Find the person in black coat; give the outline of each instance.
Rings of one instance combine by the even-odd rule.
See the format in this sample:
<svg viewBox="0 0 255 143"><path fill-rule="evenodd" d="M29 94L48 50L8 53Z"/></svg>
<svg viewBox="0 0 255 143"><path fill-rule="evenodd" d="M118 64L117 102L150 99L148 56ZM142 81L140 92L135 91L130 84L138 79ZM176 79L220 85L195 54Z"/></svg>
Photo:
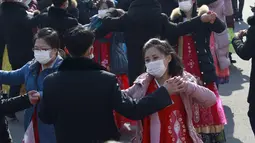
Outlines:
<svg viewBox="0 0 255 143"><path fill-rule="evenodd" d="M1 100L0 103L0 143L12 143L12 139L8 128L8 124L5 118L5 115L15 112L23 110L33 105L31 104L35 104L38 102L39 98L38 96L36 97L37 96L32 97L31 93L30 95L26 94L27 95L22 95L15 97L7 99L0 99Z"/></svg>
<svg viewBox="0 0 255 143"><path fill-rule="evenodd" d="M24 3L18 2L7 1L3 1L3 2L0 7L0 54L2 55L4 50L6 45L7 45L9 61L12 67L12 71L20 68L29 61L33 58L33 54L32 49L34 45L33 44L33 32L32 27L28 25L28 24L30 18L27 12L28 8ZM11 86L10 90L9 97L13 97L17 95L19 95L21 86L19 85L15 85L17 86ZM10 116L8 116L15 119L16 117L14 114ZM1 64L2 62L2 56L1 57Z"/></svg>
<svg viewBox="0 0 255 143"><path fill-rule="evenodd" d="M255 51L254 47L255 43L255 17L254 15L248 18L248 23L250 26L250 28L246 31L240 31L232 41L233 46L237 54L241 59L245 60L249 61L248 60L252 59L252 65L250 79L250 86L248 98L248 103L250 104L249 108L248 115L250 119L251 126L254 133L255 135L255 91L254 87L255 83ZM242 39L244 37L242 36L246 36L246 40L244 43Z"/></svg>
<svg viewBox="0 0 255 143"><path fill-rule="evenodd" d="M79 25L78 20L71 14L67 11L69 4L68 0L54 0L52 1L54 6L51 6L48 11L35 16L35 17L31 19L30 23L32 26L33 27L37 27L40 29L47 27L50 27L57 31L59 35L61 44L61 48L62 50L65 46L63 39L63 36L66 31L78 25Z"/></svg>
<svg viewBox="0 0 255 143"><path fill-rule="evenodd" d="M158 0L160 4L162 9L162 13L167 14L165 15L170 15L173 9L177 8L178 6L178 4L176 0ZM125 10L123 11L128 11L128 9L130 5L134 0L118 0L116 7Z"/></svg>
<svg viewBox="0 0 255 143"><path fill-rule="evenodd" d="M190 21L176 25L176 24L169 22L169 19L167 15L161 13L161 8L160 3L156 0L135 0L131 4L127 13L123 14L119 17L112 17L106 16L102 21L102 25L95 31L97 38L101 38L110 32L124 32L125 41L127 46L128 70L129 82L132 83L139 75L143 73L145 69L144 66L144 60L142 54L142 47L148 40L152 38L159 37L162 39L167 39L170 44L175 43L175 39L178 37L194 31L202 24L201 17L199 16ZM205 14L202 19L204 20L209 20L210 16ZM204 22L210 22L206 21Z"/></svg>
<svg viewBox="0 0 255 143"><path fill-rule="evenodd" d="M147 116L172 104L169 93L174 93L177 85L172 81L167 82L154 93L150 94L138 101L134 101L129 97L123 94L120 89L115 75L108 72L100 65L92 60L94 36L93 32L86 31L84 27L80 26L70 32L66 37L67 48L71 55L71 57L64 60L60 66L58 72L52 74L45 78L43 95L40 106L39 118L46 124L54 124L57 142L61 143L98 142L104 142L110 140L119 140L120 135L116 126L114 119L113 110L128 118L135 120L139 120Z"/></svg>

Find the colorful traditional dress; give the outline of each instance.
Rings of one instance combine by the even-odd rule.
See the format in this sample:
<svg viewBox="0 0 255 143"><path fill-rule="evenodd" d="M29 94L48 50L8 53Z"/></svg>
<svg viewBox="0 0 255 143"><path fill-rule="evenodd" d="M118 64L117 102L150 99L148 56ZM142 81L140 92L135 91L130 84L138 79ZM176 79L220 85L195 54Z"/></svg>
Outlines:
<svg viewBox="0 0 255 143"><path fill-rule="evenodd" d="M193 143L193 142L189 134L188 128L186 123L187 123L186 111L181 98L179 95L171 95L171 98L174 104L165 108L158 112L153 114L150 116L144 118L143 123L143 139L142 143ZM147 95L155 91L159 86L155 80L152 80L152 81L149 86L147 92L146 96Z"/></svg>
<svg viewBox="0 0 255 143"><path fill-rule="evenodd" d="M195 103L193 106L193 123L198 133L202 134L203 140L206 143L220 143L225 142L224 130L224 126L226 123L226 119L221 100L216 86L215 83L211 83L204 86L214 92L217 98L217 103L211 107L209 108L204 108ZM195 45L193 39L191 35L187 35L179 38L179 45L177 51L180 57L182 58L184 66L186 71L192 74L200 81L202 86L201 74L199 65L198 61L198 57L196 52Z"/></svg>

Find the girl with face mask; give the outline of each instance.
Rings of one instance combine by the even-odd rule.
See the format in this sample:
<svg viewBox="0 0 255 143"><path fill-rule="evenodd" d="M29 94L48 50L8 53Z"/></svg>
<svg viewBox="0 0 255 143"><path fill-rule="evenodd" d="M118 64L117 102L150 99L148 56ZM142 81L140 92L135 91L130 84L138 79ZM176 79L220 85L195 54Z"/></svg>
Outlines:
<svg viewBox="0 0 255 143"><path fill-rule="evenodd" d="M194 32L184 36L179 37L176 41L177 45L177 52L181 59L184 65L185 70L195 76L199 82L199 84L205 86L216 94L217 99L217 103L213 106L209 108L205 108L196 103L194 103L192 107L193 111L193 123L196 131L202 135L203 141L205 143L209 143L213 142L220 143L225 142L224 125L227 123L221 100L215 82L217 82L217 78L215 70L213 58L210 49L210 37L212 32L218 33L222 33L226 28L225 24L218 18L214 22L202 24L199 29ZM204 13L212 13L207 6L201 6L198 10L194 0L179 0L179 8L176 8L172 13L170 18L173 22L178 23L190 20L191 18Z"/></svg>
<svg viewBox="0 0 255 143"><path fill-rule="evenodd" d="M56 31L50 28L43 28L36 34L34 47L33 50L34 54L34 58L26 64L21 68L14 71L0 71L0 80L2 84L13 85L25 84L25 88L29 95L43 97L43 82L45 77L50 74L56 71L60 65L63 59L58 55L58 50L60 47L60 43L58 35ZM25 130L26 130L31 120L33 115L35 114L35 118L32 120L37 119L38 124L34 125L34 129L37 128L38 130L39 141L43 143L56 143L56 140L53 125L46 125L38 118L36 113L40 110L36 110L36 106L34 106L25 110L24 121L25 125Z"/></svg>
<svg viewBox="0 0 255 143"><path fill-rule="evenodd" d="M174 104L150 116L144 118L142 125L139 131L142 131L142 135L137 134L136 141L142 136L142 143L177 143L181 142L194 143L202 143L202 141L199 137L194 129L192 122L192 105L194 101L204 107L208 107L216 103L216 99L215 94L206 88L202 86L197 85L196 80L193 76L185 71L184 70L181 60L177 55L172 47L165 41L157 39L151 39L145 44L144 49L144 53L145 65L147 69L147 72L138 77L133 86L124 92L128 95L138 100L144 96L153 92L167 81L173 88L173 92L170 96Z"/></svg>

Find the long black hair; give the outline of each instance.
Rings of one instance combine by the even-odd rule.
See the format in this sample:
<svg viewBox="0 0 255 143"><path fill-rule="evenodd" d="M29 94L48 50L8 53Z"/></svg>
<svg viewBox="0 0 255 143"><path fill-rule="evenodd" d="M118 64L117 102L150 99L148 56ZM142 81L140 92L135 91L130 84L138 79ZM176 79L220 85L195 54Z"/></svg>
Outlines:
<svg viewBox="0 0 255 143"><path fill-rule="evenodd" d="M169 63L168 66L168 74L171 76L179 76L183 74L184 68L184 67L180 58L175 51L170 45L167 41L158 39L159 38L155 38L151 39L147 42L145 44L143 49L144 53L144 55L146 51L151 48L156 48L161 53L167 56L171 55L172 59Z"/></svg>

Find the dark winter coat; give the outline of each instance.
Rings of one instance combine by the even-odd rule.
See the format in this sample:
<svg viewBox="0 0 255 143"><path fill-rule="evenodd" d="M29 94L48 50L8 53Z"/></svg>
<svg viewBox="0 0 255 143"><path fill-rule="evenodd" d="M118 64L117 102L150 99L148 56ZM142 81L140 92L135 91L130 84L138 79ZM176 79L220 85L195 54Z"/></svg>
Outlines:
<svg viewBox="0 0 255 143"><path fill-rule="evenodd" d="M30 18L26 11L29 8L22 3L16 2L3 2L0 7L0 53L1 55L5 47L5 45L7 45L10 63L16 67L20 67L22 66L32 59L33 59L33 54L32 49L34 45L33 42L33 32L32 28L28 23Z"/></svg>
<svg viewBox="0 0 255 143"><path fill-rule="evenodd" d="M243 40L236 37L233 39L232 43L235 50L238 56L244 60L248 60L252 59L252 65L250 79L250 86L248 98L248 102L254 104L255 102L255 87L254 89L255 81L255 51L254 47L255 43L255 16L252 16L248 18L248 24L250 25L250 29L249 27L246 37L246 41L244 43Z"/></svg>
<svg viewBox="0 0 255 143"><path fill-rule="evenodd" d="M1 99L0 106L0 143L12 143L12 141L10 133L8 128L8 124L5 118L5 115L19 111L23 110L33 105L31 105L29 100L28 95L23 95L25 96L19 96L8 99Z"/></svg>
<svg viewBox="0 0 255 143"><path fill-rule="evenodd" d="M199 28L199 29L194 32L190 33L192 34L195 45L196 51L197 51L198 61L202 78L204 85L217 81L216 71L215 70L213 58L210 49L210 37L212 32L220 33L224 31L226 28L225 24L219 19L217 18L214 24L206 23L202 24ZM178 8L172 11L174 12L171 15L171 20L175 22L176 23L183 22L185 17L186 17L184 13ZM198 16L196 15L201 15L208 12L209 8L208 7L204 5L205 6L200 7L198 12L197 14L197 9L194 5L193 10L193 17ZM176 44L178 44L178 39L176 39Z"/></svg>
<svg viewBox="0 0 255 143"><path fill-rule="evenodd" d="M50 27L54 29L58 32L60 38L61 46L62 50L64 47L64 43L63 36L66 31L80 24L78 22L77 20L73 15L69 14L67 10L61 8L51 7L50 7L48 11L49 12L45 12L36 16L32 19L30 24L34 27L37 27L41 29L41 28Z"/></svg>
<svg viewBox="0 0 255 143"><path fill-rule="evenodd" d="M162 9L162 13L166 13L164 14L169 15L172 13L172 10L178 7L178 2L175 0L158 0L160 4ZM126 11L128 11L128 9L130 5L134 0L119 0L116 7L122 9Z"/></svg>
<svg viewBox="0 0 255 143"><path fill-rule="evenodd" d="M121 92L117 82L116 76L105 71L104 68L90 59L84 58L66 58L59 68L59 71L48 76L44 81L44 94L42 100L41 100L39 116L42 121L47 124L54 124L57 141L59 143L78 143L82 142L91 143L102 143L108 140L119 140L120 135L116 126L114 119L113 110L128 118L139 120L155 112L164 108L172 103L167 90L163 87L159 88L158 90L142 99L138 102L135 102L130 98L126 96Z"/></svg>
<svg viewBox="0 0 255 143"><path fill-rule="evenodd" d="M188 22L177 25L173 23L169 22L169 19L167 15L161 13L161 6L157 0L136 0L130 5L128 12L123 15L119 17L107 17L103 19L102 26L97 29L95 33L96 33L97 38L102 37L111 32L124 32L125 42L126 40L127 50L128 64L129 70L128 74L130 82L131 83L141 74L143 73L145 69L144 67L143 46L148 40L152 38L159 37L162 39L167 39L171 43L178 37L185 34L190 33L198 28L202 23L199 16L196 18Z"/></svg>

